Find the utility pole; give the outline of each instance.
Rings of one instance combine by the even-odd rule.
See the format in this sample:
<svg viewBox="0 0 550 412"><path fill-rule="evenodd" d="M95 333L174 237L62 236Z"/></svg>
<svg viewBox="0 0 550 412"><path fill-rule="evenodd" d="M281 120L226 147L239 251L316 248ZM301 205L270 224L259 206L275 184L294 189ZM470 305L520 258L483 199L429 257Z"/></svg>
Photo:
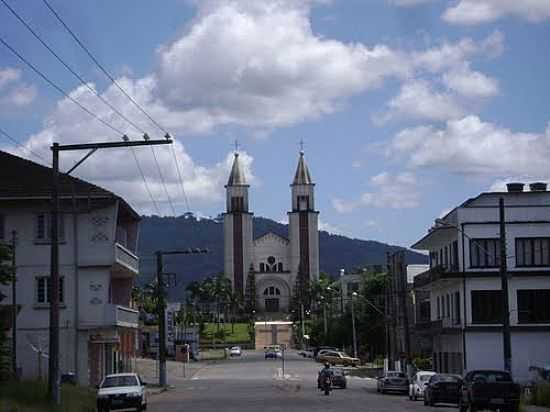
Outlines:
<svg viewBox="0 0 550 412"><path fill-rule="evenodd" d="M500 197L499 202L500 244L500 272L503 302L503 341L504 369L511 373L512 367L511 339L510 330L509 304L508 287L507 258L506 245L505 218L504 200Z"/></svg>
<svg viewBox="0 0 550 412"><path fill-rule="evenodd" d="M304 340L305 332L304 305L305 304L301 303L300 308L301 326L301 337L302 349L306 348L305 347Z"/></svg>
<svg viewBox="0 0 550 412"><path fill-rule="evenodd" d="M203 254L208 253L208 249L184 249L186 250L157 251L155 253L156 258L157 280L157 313L159 320L159 348L158 352L159 366L159 385L163 387L167 385L166 362L166 317L165 313L166 309L166 299L164 285L163 256L169 255Z"/></svg>
<svg viewBox="0 0 550 412"><path fill-rule="evenodd" d="M55 143L51 146L52 154L52 186L50 230L51 251L50 258L50 276L48 288L50 302L49 349L48 390L49 399L58 406L61 402L60 391L59 360L59 266L59 238L58 234L59 220L59 151L76 151L89 150L69 171L63 174L67 176L99 149L110 148L123 148L137 146L147 146L172 143L171 137L167 134L164 140L129 141L127 136L123 136L124 141L114 142L61 145Z"/></svg>
<svg viewBox="0 0 550 412"><path fill-rule="evenodd" d="M352 332L353 348L354 358L357 358L357 342L356 333L355 318L354 301L354 297L356 294L356 292L353 292L351 296L351 305L352 325Z"/></svg>
<svg viewBox="0 0 550 412"><path fill-rule="evenodd" d="M398 252L397 257L397 271L399 276L398 280L400 288L400 292L402 315L403 326L404 342L404 346L406 357L405 371L408 373L408 366L410 362L410 334L408 314L408 307L407 303L408 293L407 277L404 262L404 252Z"/></svg>
<svg viewBox="0 0 550 412"><path fill-rule="evenodd" d="M345 269L340 269L340 316L342 317L344 314L344 294L343 290L344 282L343 278L345 274Z"/></svg>
<svg viewBox="0 0 550 412"><path fill-rule="evenodd" d="M12 366L13 372L15 377L18 378L17 371L17 305L16 284L17 280L16 261L16 248L17 234L15 230L13 230L11 240L11 254L12 276Z"/></svg>

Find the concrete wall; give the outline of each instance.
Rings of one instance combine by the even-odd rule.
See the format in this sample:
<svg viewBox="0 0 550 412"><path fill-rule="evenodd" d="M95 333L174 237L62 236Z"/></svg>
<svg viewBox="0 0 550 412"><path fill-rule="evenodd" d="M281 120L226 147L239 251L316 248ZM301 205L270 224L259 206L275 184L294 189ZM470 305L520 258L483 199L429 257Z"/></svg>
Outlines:
<svg viewBox="0 0 550 412"><path fill-rule="evenodd" d="M265 346L274 345L286 345L287 349L292 344L292 324L288 323L256 322L255 327L255 346L256 350L262 350Z"/></svg>
<svg viewBox="0 0 550 412"><path fill-rule="evenodd" d="M291 270L289 259L289 242L285 239L272 233L268 233L254 241L254 257L253 262L255 271L260 271L260 263L268 264L267 261L268 257L273 256L276 260L275 266L279 263L283 263L283 270L287 271Z"/></svg>

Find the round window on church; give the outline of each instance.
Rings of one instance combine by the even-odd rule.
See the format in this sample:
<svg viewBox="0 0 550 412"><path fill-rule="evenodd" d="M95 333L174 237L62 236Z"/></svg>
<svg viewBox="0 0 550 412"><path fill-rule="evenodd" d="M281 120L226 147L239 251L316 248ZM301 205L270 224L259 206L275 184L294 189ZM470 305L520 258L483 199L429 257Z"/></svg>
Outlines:
<svg viewBox="0 0 550 412"><path fill-rule="evenodd" d="M276 261L274 257L273 256L269 256L267 260L270 265L273 265L275 262Z"/></svg>

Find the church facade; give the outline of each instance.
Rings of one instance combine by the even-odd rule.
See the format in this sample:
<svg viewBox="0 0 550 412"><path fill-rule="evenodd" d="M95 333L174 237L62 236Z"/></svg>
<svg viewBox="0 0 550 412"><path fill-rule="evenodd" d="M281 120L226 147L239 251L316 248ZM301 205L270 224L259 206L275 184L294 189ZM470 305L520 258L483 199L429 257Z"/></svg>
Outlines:
<svg viewBox="0 0 550 412"><path fill-rule="evenodd" d="M249 207L249 187L241 167L238 153L236 153L226 188L226 211L224 215L224 273L230 279L233 289L246 298L254 300L255 310L259 312L278 313L285 313L289 311L292 296L295 291L299 276L310 281L319 280L319 249L318 218L319 212L315 210L314 185L302 151L300 153L297 168L290 187L291 197L291 207L288 213L288 238L282 237L274 233L269 233L257 238L253 238L253 214ZM246 295L253 294L254 298Z"/></svg>

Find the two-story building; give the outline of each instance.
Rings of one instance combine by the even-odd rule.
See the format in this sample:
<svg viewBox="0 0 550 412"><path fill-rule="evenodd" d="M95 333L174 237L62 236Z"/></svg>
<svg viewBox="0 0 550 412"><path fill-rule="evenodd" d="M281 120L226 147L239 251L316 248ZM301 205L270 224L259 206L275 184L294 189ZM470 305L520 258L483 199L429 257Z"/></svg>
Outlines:
<svg viewBox="0 0 550 412"><path fill-rule="evenodd" d="M476 368L504 368L502 321L504 316L509 316L511 327L512 371L515 378L520 380L527 379L529 366L548 362L550 355L550 196L545 183L534 183L524 192L524 184L509 184L506 193L483 193L455 208L435 224L424 237L413 245L413 249L430 251L430 270L415 277L414 288L429 293L434 366L437 371L459 373ZM499 198L505 202L506 251L507 255L509 314L503 314L503 297L499 271L500 253Z"/></svg>
<svg viewBox="0 0 550 412"><path fill-rule="evenodd" d="M61 175L60 180L59 256L60 266L60 373L76 373L79 384L95 384L107 373L133 369L139 313L132 308L131 291L138 269L137 247L139 215L120 197L108 191L79 179ZM0 152L0 241L9 241L12 233L16 232L16 297L20 310L17 320L17 362L23 377L30 378L47 375L48 360L44 356L39 363L37 349L48 353L50 254L50 222L52 169L4 152ZM7 296L1 305L10 305L12 301L11 285L0 287L0 292Z"/></svg>

